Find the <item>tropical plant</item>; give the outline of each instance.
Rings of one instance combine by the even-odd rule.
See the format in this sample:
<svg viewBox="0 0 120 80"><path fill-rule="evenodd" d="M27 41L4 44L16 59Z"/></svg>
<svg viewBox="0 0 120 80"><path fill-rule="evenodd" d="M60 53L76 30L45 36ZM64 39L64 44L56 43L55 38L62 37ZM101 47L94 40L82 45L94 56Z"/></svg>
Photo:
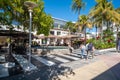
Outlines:
<svg viewBox="0 0 120 80"><path fill-rule="evenodd" d="M70 21L68 22L67 22L63 28L69 30L71 34L72 33L75 33L76 31L75 26L74 28L74 23Z"/></svg>
<svg viewBox="0 0 120 80"><path fill-rule="evenodd" d="M80 10L85 7L85 3L81 0L72 0L72 10L78 13L78 18L79 20Z"/></svg>
<svg viewBox="0 0 120 80"><path fill-rule="evenodd" d="M86 44L86 28L92 28L92 24L89 19L89 17L85 15L81 15L80 17L79 15L79 20L77 21L75 25L79 30L84 32L85 36L85 43L83 44Z"/></svg>
<svg viewBox="0 0 120 80"><path fill-rule="evenodd" d="M103 25L104 23L107 23L107 27L109 27L109 21L111 21L112 19L120 20L120 19L118 19L118 16L120 16L118 13L115 11L111 1L109 2L108 0L96 0L96 2L97 4L95 5L95 7L92 8L91 12L90 12L90 14L89 14L91 16L91 18L93 18L95 21L96 22L97 19L97 23L99 19L99 22L101 22L101 24L102 26L101 27L103 27ZM101 31L101 40L103 35L102 34L104 33ZM102 28L101 28L102 31ZM98 18L96 19L96 18Z"/></svg>
<svg viewBox="0 0 120 80"><path fill-rule="evenodd" d="M102 42L99 38L96 42L95 39L90 39L86 41L88 42L86 43L92 42L94 45L96 50L97 49L104 49L111 48L115 47L115 43L113 42L103 41Z"/></svg>
<svg viewBox="0 0 120 80"><path fill-rule="evenodd" d="M113 21L117 29L116 32L117 36L117 40L119 36L118 37L119 31L118 33L120 26L120 21L118 19L114 19L111 21ZM116 9L115 10L119 15L120 13L120 8L118 8Z"/></svg>
<svg viewBox="0 0 120 80"><path fill-rule="evenodd" d="M0 19L0 23L7 25L11 25L15 23L13 22L17 22L19 26L20 25L23 25L25 29L26 27L28 30L29 23L28 25L29 19L29 15L27 7L24 6L24 2L28 0L8 0L10 1L6 0L0 0L0 7L3 11L4 12L0 12L1 16L0 14L1 21ZM53 22L52 17L44 12L44 2L41 0L36 0L38 1L34 0L30 0L37 3L38 4L38 8L37 6L33 11L33 23L32 21L33 25L33 29L36 29L38 33L38 34L42 33L46 35L50 34L49 33L49 31L52 26Z"/></svg>
<svg viewBox="0 0 120 80"><path fill-rule="evenodd" d="M111 28L107 28L107 29L103 31L104 37L103 35L103 39L104 41L109 43L114 41L114 36L113 35L114 33L109 29Z"/></svg>

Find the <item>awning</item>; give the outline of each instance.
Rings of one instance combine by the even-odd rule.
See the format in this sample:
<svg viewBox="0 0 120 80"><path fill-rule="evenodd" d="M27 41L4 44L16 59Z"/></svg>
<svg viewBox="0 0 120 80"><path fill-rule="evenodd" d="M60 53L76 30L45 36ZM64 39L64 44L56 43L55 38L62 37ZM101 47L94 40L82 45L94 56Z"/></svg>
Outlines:
<svg viewBox="0 0 120 80"><path fill-rule="evenodd" d="M69 39L70 38L79 38L79 36L75 35L64 35L66 36L62 36L60 37L64 39L67 38Z"/></svg>
<svg viewBox="0 0 120 80"><path fill-rule="evenodd" d="M71 35L59 36L54 35L50 35L48 36L35 36L39 39L50 38L51 38L64 39L69 38L67 39L72 38L79 38L79 36L75 35Z"/></svg>
<svg viewBox="0 0 120 80"><path fill-rule="evenodd" d="M0 30L0 36L5 36L18 37L28 38L29 37L29 33L25 32L23 32L12 30L13 31L7 30ZM33 35L32 33L32 37L35 37Z"/></svg>

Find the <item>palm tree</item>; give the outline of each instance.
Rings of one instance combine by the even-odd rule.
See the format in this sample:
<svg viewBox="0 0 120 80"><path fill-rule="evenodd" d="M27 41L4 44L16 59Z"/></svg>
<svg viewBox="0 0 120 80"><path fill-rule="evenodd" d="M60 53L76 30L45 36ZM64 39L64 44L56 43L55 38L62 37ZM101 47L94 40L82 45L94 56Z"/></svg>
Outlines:
<svg viewBox="0 0 120 80"><path fill-rule="evenodd" d="M91 11L89 15L90 16L95 20L100 20L102 20L98 22L101 22L102 26L101 27L103 27L103 23L106 22L108 24L110 20L113 18L120 20L120 19L118 19L119 14L115 11L113 6L112 3L113 2L109 2L106 0L96 0L97 4L95 6ZM103 33L101 30L101 40L103 36L102 33ZM106 26L108 27L109 25ZM114 16L114 14L115 14L115 15ZM97 18L98 19L96 19L96 18ZM95 21L95 22L96 22L97 21ZM101 28L101 29L102 29L103 28Z"/></svg>
<svg viewBox="0 0 120 80"><path fill-rule="evenodd" d="M102 24L102 17L98 16L99 17L94 18L93 23L95 25L96 29L96 36L97 38L98 28L100 28L100 29L99 33L100 31L102 36L103 35L102 32L102 28L104 28L100 26L102 26L101 22ZM102 38L102 37L101 36L101 38Z"/></svg>
<svg viewBox="0 0 120 80"><path fill-rule="evenodd" d="M118 34L120 23L120 21L116 19L113 19L114 22L117 28L117 34ZM117 11L119 15L120 13L120 8L115 9L116 13ZM117 37L118 39L118 36Z"/></svg>
<svg viewBox="0 0 120 80"><path fill-rule="evenodd" d="M72 0L72 10L76 12L78 12L78 18L79 20L80 10L85 7L85 3L81 0Z"/></svg>
<svg viewBox="0 0 120 80"><path fill-rule="evenodd" d="M19 25L22 25L26 27L24 28L29 28L25 26L29 26L29 25L26 21L30 20L29 19L29 15L27 7L26 7L23 5L25 1L28 1L26 0L11 0L13 1L9 0L10 1L4 0L0 0L0 9L1 7L4 11L4 13L0 13L0 18L2 18L0 21L2 23L4 22L5 25L9 25L10 23L12 25L13 20L19 23ZM34 15L32 16L33 22L33 28L37 30L38 34L43 33L46 35L50 34L49 33L50 28L52 27L53 21L51 16L46 14L44 11L44 2L41 0L36 0L38 1L34 0L30 0L37 3L38 5L38 7L34 9L34 13L31 13Z"/></svg>
<svg viewBox="0 0 120 80"><path fill-rule="evenodd" d="M92 28L92 24L89 20L89 17L85 15L81 15L79 18L78 23L77 21L75 26L79 29L81 30L79 31L83 31L85 35L85 40L84 44L86 45L86 31L87 27L90 28Z"/></svg>
<svg viewBox="0 0 120 80"><path fill-rule="evenodd" d="M74 24L74 23L70 21L68 21L63 28L69 30L69 32L70 34L75 32L74 29L75 31Z"/></svg>

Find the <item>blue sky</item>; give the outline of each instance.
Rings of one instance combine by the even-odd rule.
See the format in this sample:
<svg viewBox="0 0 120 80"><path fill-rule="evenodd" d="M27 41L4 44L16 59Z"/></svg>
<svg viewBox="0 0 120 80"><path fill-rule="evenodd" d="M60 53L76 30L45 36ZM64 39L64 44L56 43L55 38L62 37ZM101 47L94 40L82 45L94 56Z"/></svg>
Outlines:
<svg viewBox="0 0 120 80"><path fill-rule="evenodd" d="M71 8L72 0L43 0L44 2L45 11L48 15L49 14L54 17L62 19L69 21L77 21L78 14L72 11ZM84 0L82 1L86 3L86 6L84 10L81 10L81 14L88 14L91 8L96 4L95 1L96 0ZM120 0L114 0L112 1L115 8L120 7Z"/></svg>
<svg viewBox="0 0 120 80"><path fill-rule="evenodd" d="M72 3L72 0L43 0L44 2L45 11L46 13L51 15L53 17L61 19L68 21L73 21L73 22L77 21L78 14L72 11L71 7ZM82 9L80 13L80 14L84 14L87 15L92 7L96 4L95 0L84 0L82 1L86 3L85 9ZM116 8L120 7L120 0L112 0L112 2L115 8ZM90 30L88 29L87 28L87 32L95 32L96 29L94 28Z"/></svg>

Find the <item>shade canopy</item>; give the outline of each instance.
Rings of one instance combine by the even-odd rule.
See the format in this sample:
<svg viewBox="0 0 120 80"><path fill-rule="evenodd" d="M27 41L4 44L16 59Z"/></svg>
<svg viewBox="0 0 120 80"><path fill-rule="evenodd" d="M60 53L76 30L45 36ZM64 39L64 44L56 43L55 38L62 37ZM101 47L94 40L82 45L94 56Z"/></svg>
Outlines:
<svg viewBox="0 0 120 80"><path fill-rule="evenodd" d="M60 36L54 35L50 35L48 36L35 36L39 39L50 38L51 38L64 39L69 38L67 39L74 38L79 38L79 36L75 35L68 35Z"/></svg>
<svg viewBox="0 0 120 80"><path fill-rule="evenodd" d="M0 30L0 36L5 36L18 37L28 38L29 34L30 33L18 31L12 30L13 31L9 30ZM33 35L32 36L33 38Z"/></svg>

